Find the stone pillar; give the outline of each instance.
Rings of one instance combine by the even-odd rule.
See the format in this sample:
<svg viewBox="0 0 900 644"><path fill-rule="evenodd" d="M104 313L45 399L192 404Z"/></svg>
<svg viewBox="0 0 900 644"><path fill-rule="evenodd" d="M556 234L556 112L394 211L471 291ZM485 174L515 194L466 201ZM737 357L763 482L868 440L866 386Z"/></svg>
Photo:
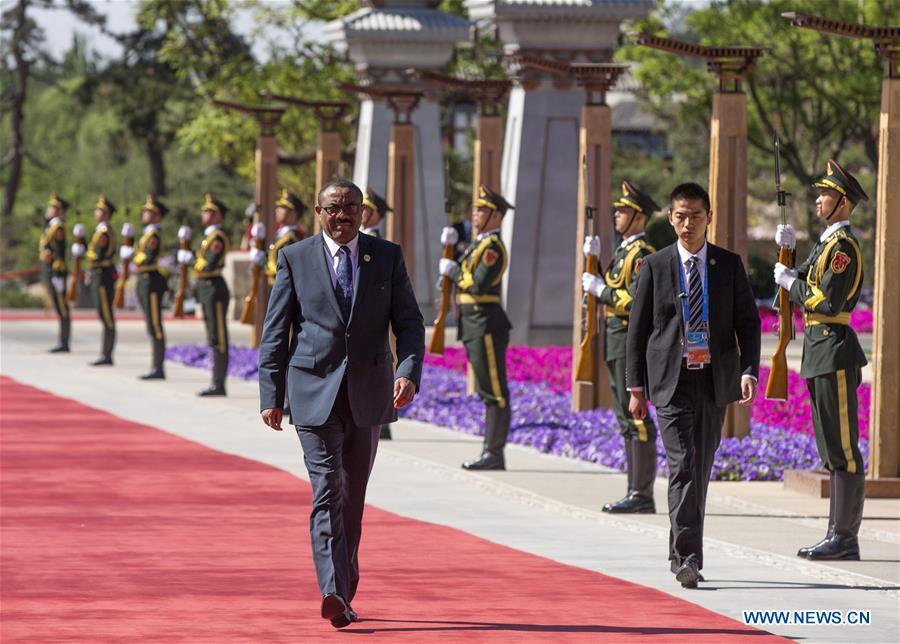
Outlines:
<svg viewBox="0 0 900 644"><path fill-rule="evenodd" d="M414 285L418 283L416 271L417 267L415 252L416 248L415 186L415 144L416 136L415 127L409 123L396 123L391 126L388 153L388 172L386 197L393 210L386 214L386 238L402 246L410 279Z"/></svg>
<svg viewBox="0 0 900 644"><path fill-rule="evenodd" d="M874 294L873 376L871 394L869 478L883 479L900 477L900 378L898 363L900 351L900 282L897 278L900 273L900 201L896 196L896 186L900 185L900 72L896 77L886 78L883 83L879 133L879 159L877 189L877 218L875 237L876 248Z"/></svg>
<svg viewBox="0 0 900 644"><path fill-rule="evenodd" d="M477 119L474 145L473 202L478 196L479 185L484 185L494 190L499 190L501 183L501 166L503 146L503 124L502 117L496 114L487 115L482 112Z"/></svg>
<svg viewBox="0 0 900 644"><path fill-rule="evenodd" d="M277 172L278 164L278 155L277 144L273 131L268 131L265 135L258 137L255 155L256 173L255 198L260 207L260 221L265 224L266 238L265 249L273 241L275 231L274 206L278 190ZM266 313L269 290L267 279L264 271L260 271L255 312L254 331L251 337L251 346L258 348Z"/></svg>
<svg viewBox="0 0 900 644"><path fill-rule="evenodd" d="M577 231L577 197L580 160L577 156L583 96L573 81L519 65L520 57L528 56L565 62L601 62L610 60L618 41L620 21L643 17L652 7L652 2L606 3L601 2L561 3L555 0L534 0L525 4L490 0L466 0L465 5L472 20L496 26L510 64L509 69L516 84L510 92L506 122L500 191L516 208L504 217L502 233L510 254L510 263L504 279L504 305L514 327L510 338L513 343L566 342L572 336L575 263L581 264L581 252L573 253L572 241Z"/></svg>

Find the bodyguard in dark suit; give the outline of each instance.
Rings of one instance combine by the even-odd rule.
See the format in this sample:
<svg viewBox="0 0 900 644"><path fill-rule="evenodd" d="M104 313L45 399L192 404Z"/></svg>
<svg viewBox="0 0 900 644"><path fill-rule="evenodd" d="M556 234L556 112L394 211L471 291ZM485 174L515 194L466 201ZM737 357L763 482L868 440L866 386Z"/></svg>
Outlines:
<svg viewBox="0 0 900 644"><path fill-rule="evenodd" d="M747 276L739 255L706 242L706 230L712 218L708 193L698 184L688 183L677 186L670 195L669 220L679 238L676 243L644 259L632 307L626 345L626 384L631 393L630 410L634 418L646 418L648 398L655 406L669 469L670 561L677 580L686 588L696 588L703 562L702 541L707 488L727 404L737 400L748 406L755 398L760 352L760 320Z"/></svg>
<svg viewBox="0 0 900 644"><path fill-rule="evenodd" d="M366 488L377 447L380 425L397 420L396 410L410 403L418 389L424 357L424 325L398 244L359 233L362 193L354 183L340 178L325 185L319 193L316 209L323 232L280 251L275 283L271 293L259 351L260 408L264 424L280 431L285 402L289 403L313 489L311 532L313 556L323 601L321 615L339 629L358 619L350 607L360 579L358 555ZM390 327L396 337L397 365L395 375L388 337Z"/></svg>

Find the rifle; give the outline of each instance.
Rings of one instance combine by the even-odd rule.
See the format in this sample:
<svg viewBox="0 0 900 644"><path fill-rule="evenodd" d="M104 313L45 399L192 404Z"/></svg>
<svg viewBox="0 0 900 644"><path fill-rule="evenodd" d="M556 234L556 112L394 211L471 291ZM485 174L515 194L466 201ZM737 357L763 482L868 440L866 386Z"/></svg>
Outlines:
<svg viewBox="0 0 900 644"><path fill-rule="evenodd" d="M178 287L176 292L173 310L173 318L184 318L184 302L186 295L188 280L188 265L179 261L179 268ZM179 249L183 251L190 251L190 229L186 226L182 226L179 230Z"/></svg>
<svg viewBox="0 0 900 644"><path fill-rule="evenodd" d="M81 280L81 262L82 256L73 257L73 267L72 278L67 295L67 300L73 302L77 301L78 291L78 287ZM83 247L85 243L84 229L83 224L77 223L73 228L74 243L79 244Z"/></svg>
<svg viewBox="0 0 900 644"><path fill-rule="evenodd" d="M597 297L585 292L584 315L584 332L578 352L575 373L575 381L591 382L595 381L596 364L595 347L598 330L598 308ZM587 160L588 156L584 155L582 161L584 198L587 235L591 236L595 235L594 207L590 204L590 187ZM589 255L585 258L585 271L594 275L599 275L599 261L597 257Z"/></svg>
<svg viewBox="0 0 900 644"><path fill-rule="evenodd" d="M446 318L449 312L451 296L452 284L450 278L446 276L441 276L440 281L440 286L441 294L438 314L434 322L432 336L429 348L430 353L439 355L443 355L445 346L445 336ZM443 246L442 258L447 259L453 259L454 249L452 244L447 244Z"/></svg>
<svg viewBox="0 0 900 644"><path fill-rule="evenodd" d="M779 336L777 345L773 356L765 394L766 398L772 400L787 400L787 365L786 352L789 342L794 338L793 311L789 292L783 288L780 288L774 304L778 311L779 327ZM776 134L774 140L775 166L775 181L777 202L781 211L782 225L786 224L786 198L789 194L781 188L780 144ZM791 248L780 247L777 261L792 269L794 265L794 252Z"/></svg>
<svg viewBox="0 0 900 644"><path fill-rule="evenodd" d="M131 260L129 259L123 259L122 268L122 272L117 281L113 302L114 307L119 309L124 308L124 294L126 283L129 277ZM134 243L133 229L130 223L127 222L123 224L121 232L123 240L122 247L132 247Z"/></svg>
<svg viewBox="0 0 900 644"><path fill-rule="evenodd" d="M258 295L258 290L260 278L261 268L257 261L253 261L251 268L251 279L248 293L244 300L240 321L242 324L255 325L255 306ZM258 252L262 252L265 244L265 226L261 221L253 226L253 239L255 248Z"/></svg>

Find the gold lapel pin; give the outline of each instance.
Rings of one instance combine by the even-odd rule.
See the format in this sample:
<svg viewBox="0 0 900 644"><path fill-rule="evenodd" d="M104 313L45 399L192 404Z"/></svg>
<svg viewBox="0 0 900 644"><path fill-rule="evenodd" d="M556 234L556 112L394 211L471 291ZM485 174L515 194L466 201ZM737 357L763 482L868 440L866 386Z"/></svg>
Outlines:
<svg viewBox="0 0 900 644"><path fill-rule="evenodd" d="M369 254L365 254L362 259L366 262L370 262L371 261L371 257Z"/></svg>

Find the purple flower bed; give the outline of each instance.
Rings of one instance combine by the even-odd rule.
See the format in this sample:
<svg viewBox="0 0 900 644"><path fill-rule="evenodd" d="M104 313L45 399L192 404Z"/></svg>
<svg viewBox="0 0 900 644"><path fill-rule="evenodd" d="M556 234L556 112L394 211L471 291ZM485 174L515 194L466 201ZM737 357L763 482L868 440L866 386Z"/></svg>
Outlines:
<svg viewBox="0 0 900 644"><path fill-rule="evenodd" d="M567 347L511 347L508 356L512 410L511 443L530 446L541 452L583 460L623 470L625 459L614 413L606 408L573 413L570 398L571 349ZM754 406L750 439L723 439L713 467L713 478L720 480L781 480L785 469L813 469L820 465L812 432L805 382L792 372L789 381L790 403L774 403L760 399ZM477 396L466 396L465 357L463 349L452 347L442 356L427 355L421 391L413 404L401 411L401 416L459 430L472 435L483 435L483 406ZM257 349L231 347L229 375L253 381L257 376ZM167 359L206 369L211 368L211 351L207 346L181 345L168 348ZM865 437L868 420L868 385L860 388L860 425ZM659 468L665 472L665 454L659 441L657 447ZM768 370L762 369L759 387L764 390ZM868 451L867 442L863 440L860 447L865 458Z"/></svg>

